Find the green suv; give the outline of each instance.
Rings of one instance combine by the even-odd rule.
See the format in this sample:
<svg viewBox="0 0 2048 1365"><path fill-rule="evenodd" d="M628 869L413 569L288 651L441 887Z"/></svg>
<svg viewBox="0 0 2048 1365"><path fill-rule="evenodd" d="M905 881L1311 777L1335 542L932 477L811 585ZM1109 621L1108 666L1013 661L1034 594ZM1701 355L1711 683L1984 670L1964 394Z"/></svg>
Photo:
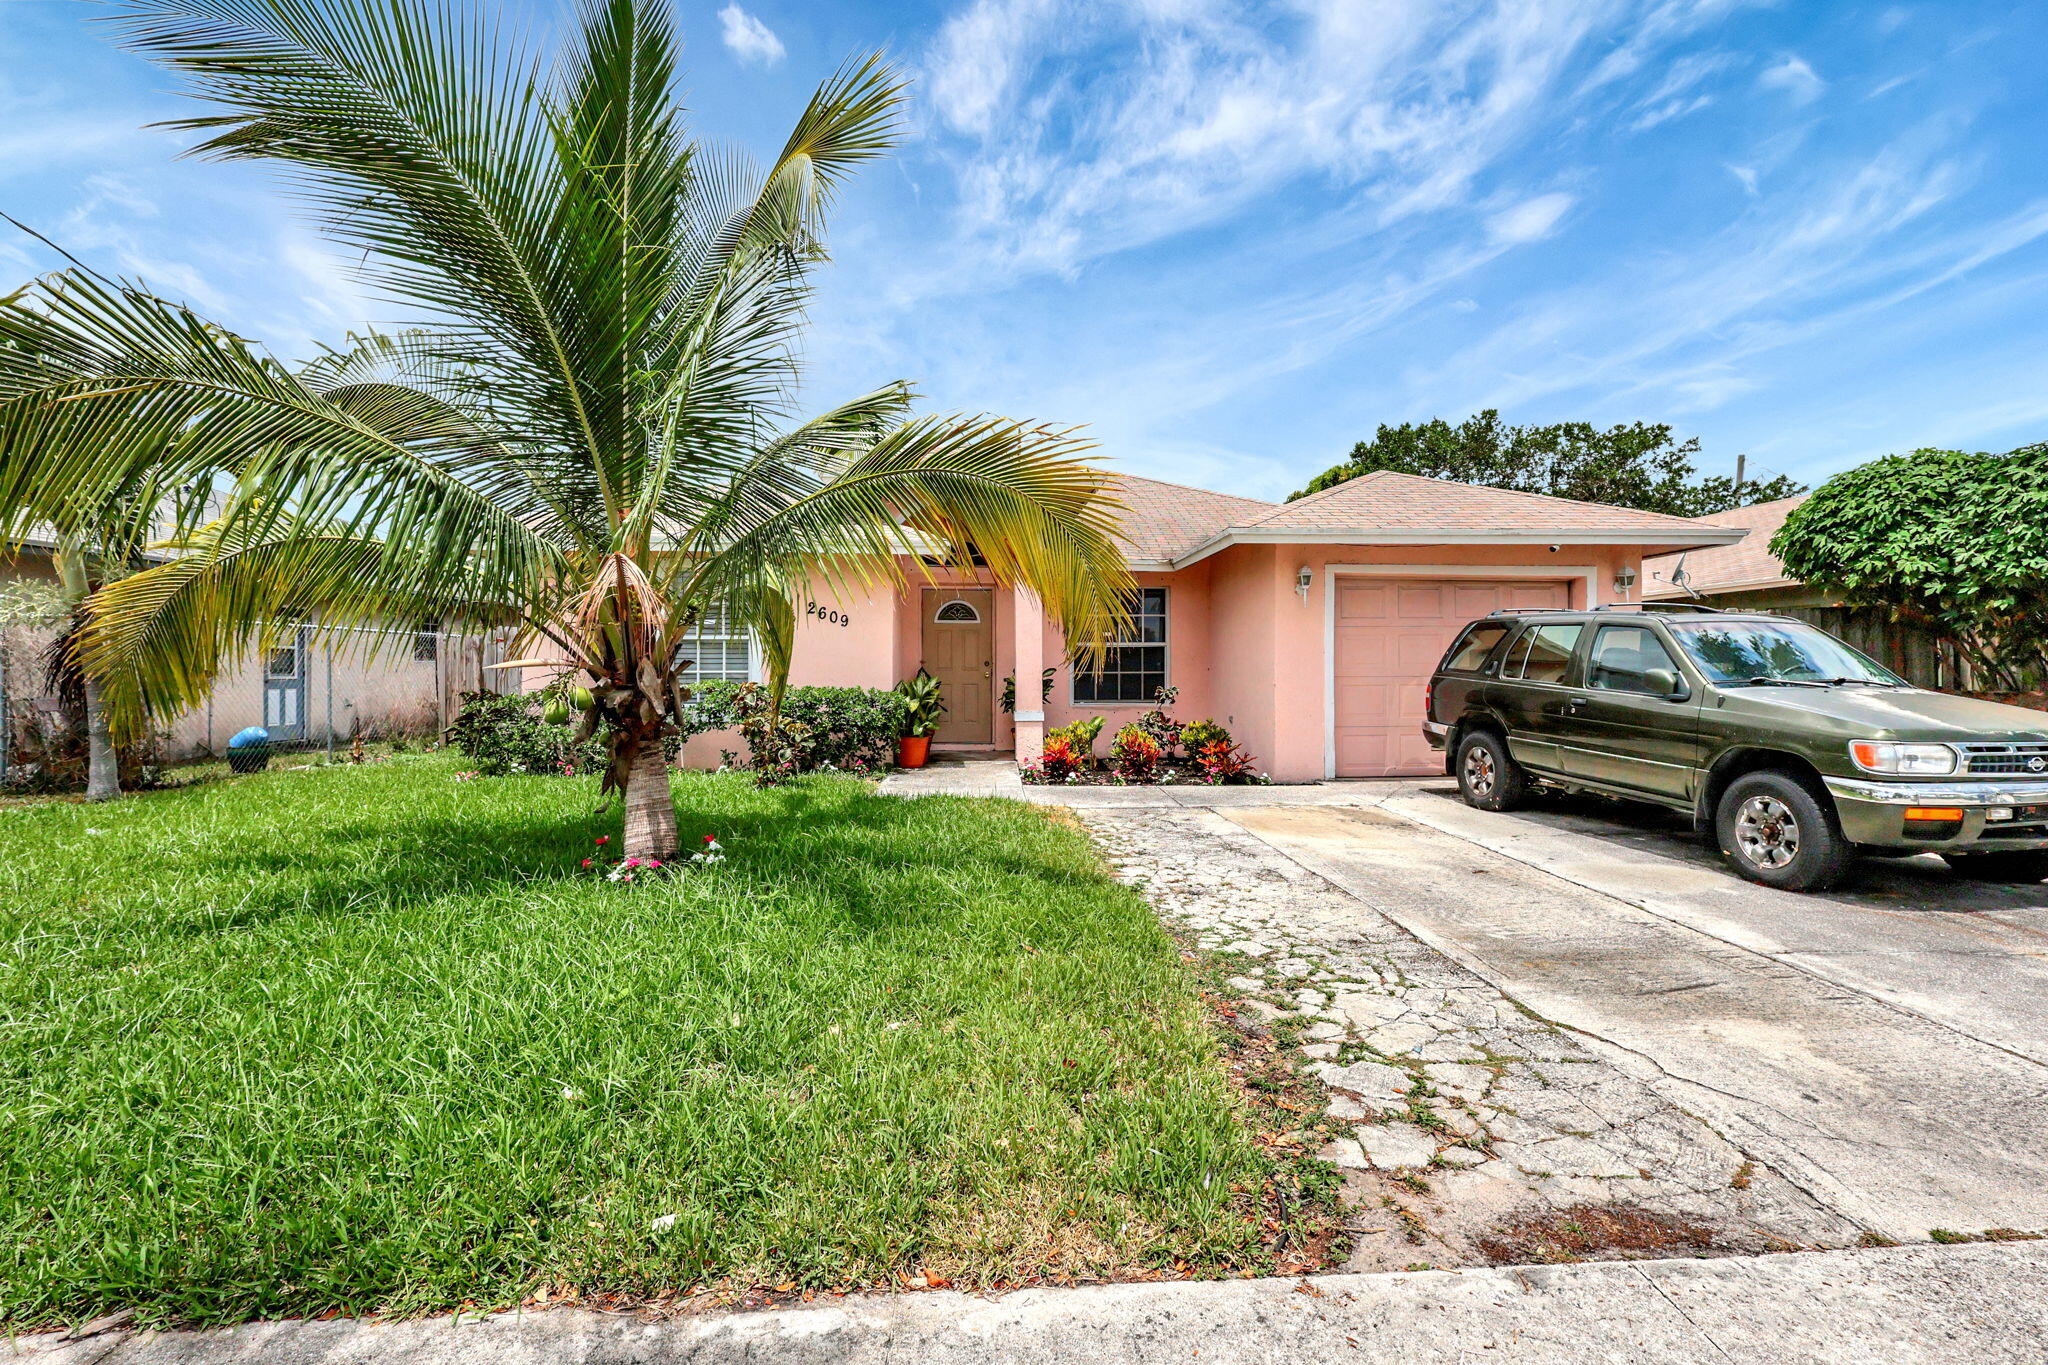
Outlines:
<svg viewBox="0 0 2048 1365"><path fill-rule="evenodd" d="M1784 890L1819 890L1840 881L1858 853L1895 856L1937 851L1962 875L1993 881L2034 882L2048 879L2048 714L1917 688L1810 624L1769 614L1661 607L1499 612L1465 626L1431 678L1424 727L1470 805L1493 812L1514 809L1541 785L1657 802L1690 814L1743 876Z"/></svg>

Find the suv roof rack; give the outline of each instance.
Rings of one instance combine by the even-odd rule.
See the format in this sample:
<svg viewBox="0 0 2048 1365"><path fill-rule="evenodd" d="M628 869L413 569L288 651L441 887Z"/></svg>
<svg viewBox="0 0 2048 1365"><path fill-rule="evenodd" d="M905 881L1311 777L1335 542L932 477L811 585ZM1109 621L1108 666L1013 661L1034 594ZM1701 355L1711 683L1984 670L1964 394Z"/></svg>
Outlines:
<svg viewBox="0 0 2048 1365"><path fill-rule="evenodd" d="M1700 603L1682 601L1634 602L1602 604L1590 609L1599 612L1627 609L1646 611L1680 610L1724 614L1725 609L1708 606Z"/></svg>
<svg viewBox="0 0 2048 1365"><path fill-rule="evenodd" d="M1586 612L1601 613L1621 610L1652 611L1692 611L1713 614L1726 614L1727 610L1698 603L1677 601L1669 602L1658 601L1599 604L1590 608L1533 608L1529 607L1497 608L1486 614L1490 618L1582 613ZM1740 614L1756 615L1769 613L1749 611Z"/></svg>

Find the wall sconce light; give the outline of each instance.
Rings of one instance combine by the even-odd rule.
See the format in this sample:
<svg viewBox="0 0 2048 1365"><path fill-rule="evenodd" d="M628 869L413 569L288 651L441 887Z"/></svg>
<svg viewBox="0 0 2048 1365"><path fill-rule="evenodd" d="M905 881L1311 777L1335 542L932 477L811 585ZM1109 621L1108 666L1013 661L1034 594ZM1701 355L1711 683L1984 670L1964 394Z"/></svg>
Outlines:
<svg viewBox="0 0 2048 1365"><path fill-rule="evenodd" d="M1298 570L1295 584L1297 593L1305 604L1308 600L1309 594L1313 578L1312 570L1305 566Z"/></svg>
<svg viewBox="0 0 2048 1365"><path fill-rule="evenodd" d="M1635 570L1631 567L1624 567L1616 573L1613 583L1616 592L1623 601L1629 600L1629 592L1637 582L1638 576Z"/></svg>

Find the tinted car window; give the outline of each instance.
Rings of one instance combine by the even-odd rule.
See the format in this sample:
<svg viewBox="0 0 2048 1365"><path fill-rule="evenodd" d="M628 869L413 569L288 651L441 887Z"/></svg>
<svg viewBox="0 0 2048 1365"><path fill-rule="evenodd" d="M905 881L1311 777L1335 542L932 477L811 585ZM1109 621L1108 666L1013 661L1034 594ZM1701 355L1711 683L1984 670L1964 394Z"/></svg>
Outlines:
<svg viewBox="0 0 2048 1365"><path fill-rule="evenodd" d="M1587 685L1592 688L1660 695L1662 689L1654 689L1644 684L1644 675L1651 670L1664 670L1677 674L1676 662L1651 628L1637 625L1603 625L1595 638L1588 664Z"/></svg>
<svg viewBox="0 0 2048 1365"><path fill-rule="evenodd" d="M1453 648L1443 668L1450 671L1477 672L1510 628L1506 623L1489 623L1474 624Z"/></svg>
<svg viewBox="0 0 2048 1365"><path fill-rule="evenodd" d="M1504 677L1536 682L1560 683L1564 678L1583 627L1576 623L1537 626L1526 632L1513 647L1502 671Z"/></svg>
<svg viewBox="0 0 2048 1365"><path fill-rule="evenodd" d="M1842 642L1807 624L1789 621L1676 621L1670 625L1680 646L1712 681L1724 683L1771 679L1806 681L1841 678L1898 686L1905 681Z"/></svg>

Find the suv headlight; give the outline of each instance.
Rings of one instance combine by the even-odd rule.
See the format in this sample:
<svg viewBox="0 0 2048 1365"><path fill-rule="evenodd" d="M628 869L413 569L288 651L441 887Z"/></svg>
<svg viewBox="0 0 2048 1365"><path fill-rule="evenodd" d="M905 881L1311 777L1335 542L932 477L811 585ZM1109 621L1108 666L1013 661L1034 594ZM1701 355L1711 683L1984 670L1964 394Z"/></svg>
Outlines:
<svg viewBox="0 0 2048 1365"><path fill-rule="evenodd" d="M1890 775L1939 776L1954 774L1958 765L1957 751L1946 744L1855 741L1848 746L1854 764L1865 771Z"/></svg>

